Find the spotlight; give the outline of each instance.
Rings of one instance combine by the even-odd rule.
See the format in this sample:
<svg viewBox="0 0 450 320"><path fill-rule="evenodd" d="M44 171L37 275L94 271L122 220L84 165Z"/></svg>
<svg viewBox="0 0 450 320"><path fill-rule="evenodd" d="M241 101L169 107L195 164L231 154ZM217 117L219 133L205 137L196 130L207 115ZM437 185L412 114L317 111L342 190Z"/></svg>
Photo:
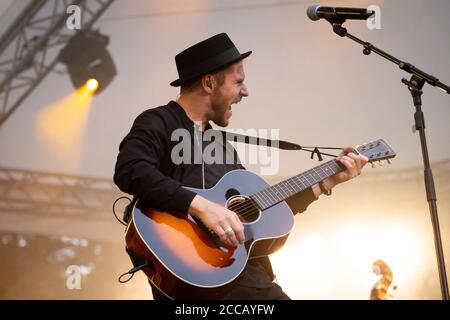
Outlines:
<svg viewBox="0 0 450 320"><path fill-rule="evenodd" d="M66 64L70 78L73 84L77 89L86 83L89 88L97 94L107 87L117 73L116 68L112 59L106 48L109 42L109 37L101 34L97 31L87 30L82 30L72 37L61 51L59 55L59 61Z"/></svg>
<svg viewBox="0 0 450 320"><path fill-rule="evenodd" d="M90 78L86 83L87 87L90 91L96 91L99 85L98 81L94 78Z"/></svg>

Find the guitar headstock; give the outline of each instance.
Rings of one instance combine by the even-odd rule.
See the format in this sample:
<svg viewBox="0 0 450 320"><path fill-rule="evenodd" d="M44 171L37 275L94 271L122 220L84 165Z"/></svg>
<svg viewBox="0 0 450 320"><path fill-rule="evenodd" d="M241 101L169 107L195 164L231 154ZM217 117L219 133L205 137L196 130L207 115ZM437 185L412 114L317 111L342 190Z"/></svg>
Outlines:
<svg viewBox="0 0 450 320"><path fill-rule="evenodd" d="M359 153L367 157L373 165L375 161L379 161L382 163L383 159L388 161L396 156L396 154L392 148L382 139L378 139L378 140L359 146L356 148Z"/></svg>

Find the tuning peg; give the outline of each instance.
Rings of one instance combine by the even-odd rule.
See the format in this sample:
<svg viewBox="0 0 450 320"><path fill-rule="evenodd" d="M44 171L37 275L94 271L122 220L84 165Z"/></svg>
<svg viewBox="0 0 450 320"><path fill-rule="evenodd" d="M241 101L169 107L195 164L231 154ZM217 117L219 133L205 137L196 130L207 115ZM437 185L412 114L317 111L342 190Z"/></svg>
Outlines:
<svg viewBox="0 0 450 320"><path fill-rule="evenodd" d="M384 165L384 161L383 160L379 160L381 161L378 161L380 166L383 166Z"/></svg>
<svg viewBox="0 0 450 320"><path fill-rule="evenodd" d="M387 159L387 163L390 164L392 164L392 161L389 159Z"/></svg>
<svg viewBox="0 0 450 320"><path fill-rule="evenodd" d="M371 162L371 164L372 168L376 168L376 163L375 162Z"/></svg>

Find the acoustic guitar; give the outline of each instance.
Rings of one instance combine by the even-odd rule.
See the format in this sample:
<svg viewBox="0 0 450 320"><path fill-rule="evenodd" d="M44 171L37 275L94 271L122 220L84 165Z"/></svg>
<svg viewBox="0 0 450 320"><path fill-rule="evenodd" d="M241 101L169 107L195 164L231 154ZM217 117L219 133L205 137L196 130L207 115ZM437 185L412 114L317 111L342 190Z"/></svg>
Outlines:
<svg viewBox="0 0 450 320"><path fill-rule="evenodd" d="M343 166L335 160L331 160L270 187L264 179L249 171L243 170L231 171L224 175L215 186L209 189L187 188L209 200L222 205L235 212L240 218L244 226L245 242L235 247L222 243L217 235L207 229L199 220L185 212L171 214L147 208L140 208L138 201L133 208L131 218L125 233L127 249L137 258L137 263L148 264L143 270L150 281L171 299L223 299L230 292L249 259L269 255L282 247L294 225L294 215L285 200L294 195L343 170ZM355 151L367 157L372 162L393 158L396 154L382 139L357 147Z"/></svg>

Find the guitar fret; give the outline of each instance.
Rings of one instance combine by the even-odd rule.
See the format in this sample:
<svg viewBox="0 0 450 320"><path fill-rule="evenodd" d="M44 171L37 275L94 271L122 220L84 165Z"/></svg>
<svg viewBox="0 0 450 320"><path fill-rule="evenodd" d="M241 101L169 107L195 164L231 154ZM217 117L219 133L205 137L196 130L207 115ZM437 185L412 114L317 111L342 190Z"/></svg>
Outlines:
<svg viewBox="0 0 450 320"><path fill-rule="evenodd" d="M290 185L290 180L292 180L292 178L290 178L286 180L286 185L287 185L289 189L290 195L292 195L296 193L296 188L294 187L292 187L291 183Z"/></svg>
<svg viewBox="0 0 450 320"><path fill-rule="evenodd" d="M323 169L325 174L328 174L330 170L331 169L327 166L326 165Z"/></svg>
<svg viewBox="0 0 450 320"><path fill-rule="evenodd" d="M275 189L276 189L278 197L279 196L281 196L280 200L281 198L282 200L285 196L285 193L283 196L283 189L281 184L278 184Z"/></svg>
<svg viewBox="0 0 450 320"><path fill-rule="evenodd" d="M261 193L260 191L261 198L263 199L265 206L265 208L270 207L270 199L265 195L265 191L264 189Z"/></svg>
<svg viewBox="0 0 450 320"><path fill-rule="evenodd" d="M313 168L312 171L314 172L314 176L316 183L320 182L323 179L321 175L318 173L317 168Z"/></svg>
<svg viewBox="0 0 450 320"><path fill-rule="evenodd" d="M272 188L268 190L270 191L272 195L275 200L275 203L279 201L280 201L281 197L279 193L278 187L276 185Z"/></svg>
<svg viewBox="0 0 450 320"><path fill-rule="evenodd" d="M295 185L298 189L296 190L301 191L303 189L301 185L298 181L298 178L299 177L295 176L291 178Z"/></svg>
<svg viewBox="0 0 450 320"><path fill-rule="evenodd" d="M322 166L321 167L322 173L323 171L324 178L328 177L334 174L335 173L333 169L332 168L331 166L330 168L331 163L327 163Z"/></svg>
<svg viewBox="0 0 450 320"><path fill-rule="evenodd" d="M319 182L320 181L319 179L321 178L317 178L316 174L315 173L314 168L309 170L309 175L310 175L313 182L313 184L315 184Z"/></svg>
<svg viewBox="0 0 450 320"><path fill-rule="evenodd" d="M320 178L316 181L318 182L323 180L323 179L319 173L317 172L315 168L311 169L315 172L314 173Z"/></svg>
<svg viewBox="0 0 450 320"><path fill-rule="evenodd" d="M342 171L342 170L338 163L336 162L333 163L333 164L335 168L335 169L334 173L338 173L338 172Z"/></svg>
<svg viewBox="0 0 450 320"><path fill-rule="evenodd" d="M336 173L338 173L333 169L332 165L334 162L335 161L331 161L324 164L322 168L323 172L324 172L325 178L330 176Z"/></svg>
<svg viewBox="0 0 450 320"><path fill-rule="evenodd" d="M285 183L287 187L290 197L291 196L296 193L297 193L298 188L295 184L295 182L293 187L292 182L293 179L291 178L288 179L287 179Z"/></svg>
<svg viewBox="0 0 450 320"><path fill-rule="evenodd" d="M321 170L321 174L322 180L323 180L328 177L328 172L326 171L329 171L326 166L319 166L320 172Z"/></svg>
<svg viewBox="0 0 450 320"><path fill-rule="evenodd" d="M283 182L279 184L279 188L281 189L281 193L284 194L283 197L284 198L290 197L289 196L289 195L283 187L284 186Z"/></svg>
<svg viewBox="0 0 450 320"><path fill-rule="evenodd" d="M260 208L261 208L265 207L264 200L259 194L260 193L256 193L250 196L250 198L254 200Z"/></svg>
<svg viewBox="0 0 450 320"><path fill-rule="evenodd" d="M262 207L262 208L266 208L268 207L268 203L266 198L264 197L263 192L264 190L261 191L257 193L259 199L261 199Z"/></svg>
<svg viewBox="0 0 450 320"><path fill-rule="evenodd" d="M304 175L301 177L301 180L304 184L306 189L310 184L310 183L306 176Z"/></svg>
<svg viewBox="0 0 450 320"><path fill-rule="evenodd" d="M328 171L331 171L331 175L336 173L335 166L334 167L335 162L334 161L329 163L328 163L326 168L328 173L330 172Z"/></svg>
<svg viewBox="0 0 450 320"><path fill-rule="evenodd" d="M302 184L302 190L306 189L306 186L303 180L302 181L302 176L300 175L301 176L296 176L297 180Z"/></svg>
<svg viewBox="0 0 450 320"><path fill-rule="evenodd" d="M266 198L268 201L269 206L273 205L276 202L273 202L274 198L269 190L271 189L269 188L265 189L262 191L265 193L266 197Z"/></svg>
<svg viewBox="0 0 450 320"><path fill-rule="evenodd" d="M298 188L297 191L298 192L299 192L304 189L298 184L297 183L296 181L297 177L295 176L290 179L294 182L294 183L297 188Z"/></svg>
<svg viewBox="0 0 450 320"><path fill-rule="evenodd" d="M310 175L308 171L306 172L305 173L305 178L306 178L309 185L312 185L316 183L312 175ZM313 182L311 183L310 179L309 179L308 175L311 177Z"/></svg>

